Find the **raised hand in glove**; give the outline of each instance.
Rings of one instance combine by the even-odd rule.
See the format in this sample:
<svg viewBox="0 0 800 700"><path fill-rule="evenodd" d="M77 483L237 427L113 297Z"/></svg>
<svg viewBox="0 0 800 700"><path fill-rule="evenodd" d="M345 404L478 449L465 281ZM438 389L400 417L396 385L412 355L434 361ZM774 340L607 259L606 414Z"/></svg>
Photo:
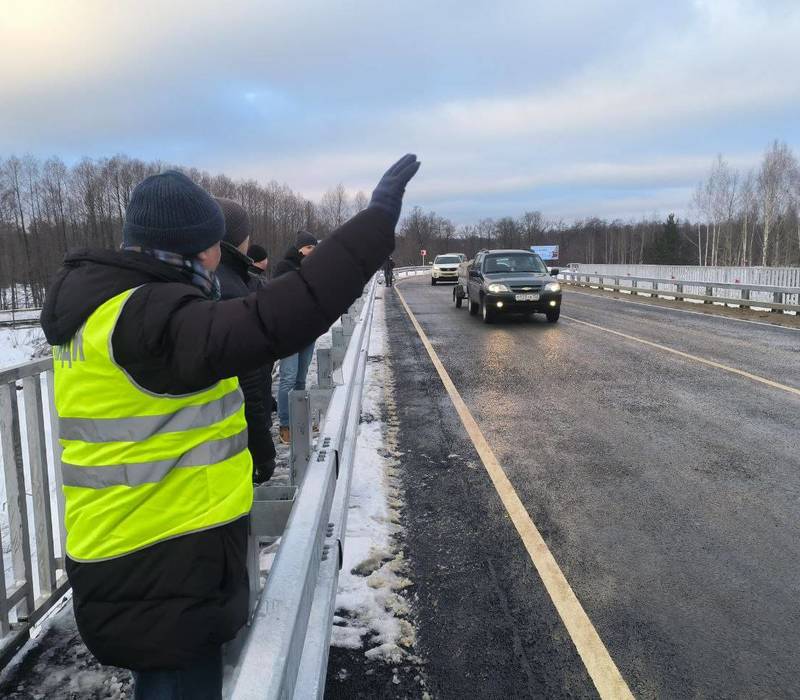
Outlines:
<svg viewBox="0 0 800 700"><path fill-rule="evenodd" d="M418 170L421 164L415 154L407 154L390 167L381 179L372 194L370 205L381 208L392 217L393 227L397 224L401 212L402 200L406 185Z"/></svg>

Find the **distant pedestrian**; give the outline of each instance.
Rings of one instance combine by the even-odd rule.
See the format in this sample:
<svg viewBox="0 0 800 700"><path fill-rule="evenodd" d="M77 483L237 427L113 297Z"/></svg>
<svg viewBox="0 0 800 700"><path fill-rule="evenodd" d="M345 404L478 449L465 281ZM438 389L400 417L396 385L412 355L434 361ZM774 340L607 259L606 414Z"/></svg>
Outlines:
<svg viewBox="0 0 800 700"><path fill-rule="evenodd" d="M247 254L252 260L252 265L249 270L257 286L262 286L267 283L268 279L267 271L269 263L267 252L263 247L257 244L251 244L248 249ZM267 371L266 384L267 397L269 404L269 423L270 427L272 423L272 413L277 412L277 402L272 392L272 375L274 367L274 363L270 362L265 366Z"/></svg>
<svg viewBox="0 0 800 700"><path fill-rule="evenodd" d="M307 374L313 355L315 340L294 355L281 359L279 369L278 399L279 439L284 444L288 444L291 437L290 433L289 392L293 390L305 390ZM297 234L294 243L287 251L284 257L276 266L274 275L276 279L283 275L293 271L300 271L304 258L313 252L318 243L317 239L309 232L300 230ZM302 318L297 320L302 323Z"/></svg>
<svg viewBox="0 0 800 700"><path fill-rule="evenodd" d="M395 265L395 263L390 255L384 263L382 267L384 276L385 285L389 287L393 286L393 272Z"/></svg>
<svg viewBox="0 0 800 700"><path fill-rule="evenodd" d="M245 399L245 414L248 430L248 447L253 459L253 484L261 484L269 480L274 473L276 452L271 433L272 415L271 375L273 363L269 362L253 370L238 375L239 383ZM216 198L225 218L225 236L221 244L221 263L217 270L222 300L233 299L247 296L261 286L260 281L250 271L253 267L253 260L244 253L250 248L250 224L246 210L237 202L224 198Z"/></svg>

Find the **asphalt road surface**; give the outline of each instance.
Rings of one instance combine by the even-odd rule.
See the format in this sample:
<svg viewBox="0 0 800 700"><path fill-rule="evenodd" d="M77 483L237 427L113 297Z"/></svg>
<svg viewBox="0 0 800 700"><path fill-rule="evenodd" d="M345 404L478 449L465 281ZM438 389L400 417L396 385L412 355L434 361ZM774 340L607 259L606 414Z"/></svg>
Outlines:
<svg viewBox="0 0 800 700"><path fill-rule="evenodd" d="M800 331L629 303L565 291L561 321L509 319L488 326L452 304L451 286L431 287L427 276L404 281L398 286L633 694L643 698L798 697L800 684ZM393 369L397 385L406 496L407 548L416 588L420 655L425 659L428 687L440 698L597 697L595 687L395 291L385 290Z"/></svg>

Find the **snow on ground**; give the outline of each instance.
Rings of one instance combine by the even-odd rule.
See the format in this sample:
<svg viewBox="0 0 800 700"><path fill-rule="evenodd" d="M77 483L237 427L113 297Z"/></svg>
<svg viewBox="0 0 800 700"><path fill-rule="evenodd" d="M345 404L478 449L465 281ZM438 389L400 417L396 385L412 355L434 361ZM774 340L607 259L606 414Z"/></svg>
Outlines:
<svg viewBox="0 0 800 700"><path fill-rule="evenodd" d="M49 351L49 346L46 342L41 327L33 328L0 328L0 368L7 367L23 363L32 359L45 356Z"/></svg>
<svg viewBox="0 0 800 700"><path fill-rule="evenodd" d="M366 658L396 664L412 656L415 637L409 605L402 591L411 584L406 574L407 566L399 547L403 529L399 523L399 511L402 504L398 477L397 426L393 401L393 385L388 363L383 300L377 299L365 380L365 385L344 547L344 562L340 573L336 612L331 645L351 649L365 649Z"/></svg>
<svg viewBox="0 0 800 700"><path fill-rule="evenodd" d="M74 700L80 698L94 698L108 700L120 700L133 697L132 677L129 671L100 665L81 642L75 623L70 600L65 600L63 606L34 630L37 636L26 644L0 676L0 696L9 700Z"/></svg>

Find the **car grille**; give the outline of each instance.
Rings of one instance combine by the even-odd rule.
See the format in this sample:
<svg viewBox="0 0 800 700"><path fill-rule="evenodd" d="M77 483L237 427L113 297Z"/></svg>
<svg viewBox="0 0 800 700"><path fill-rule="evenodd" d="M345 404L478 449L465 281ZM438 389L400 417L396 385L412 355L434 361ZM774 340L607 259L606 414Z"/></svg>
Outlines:
<svg viewBox="0 0 800 700"><path fill-rule="evenodd" d="M540 293L544 287L540 285L518 285L516 286L511 286L510 288L512 292L519 293Z"/></svg>

